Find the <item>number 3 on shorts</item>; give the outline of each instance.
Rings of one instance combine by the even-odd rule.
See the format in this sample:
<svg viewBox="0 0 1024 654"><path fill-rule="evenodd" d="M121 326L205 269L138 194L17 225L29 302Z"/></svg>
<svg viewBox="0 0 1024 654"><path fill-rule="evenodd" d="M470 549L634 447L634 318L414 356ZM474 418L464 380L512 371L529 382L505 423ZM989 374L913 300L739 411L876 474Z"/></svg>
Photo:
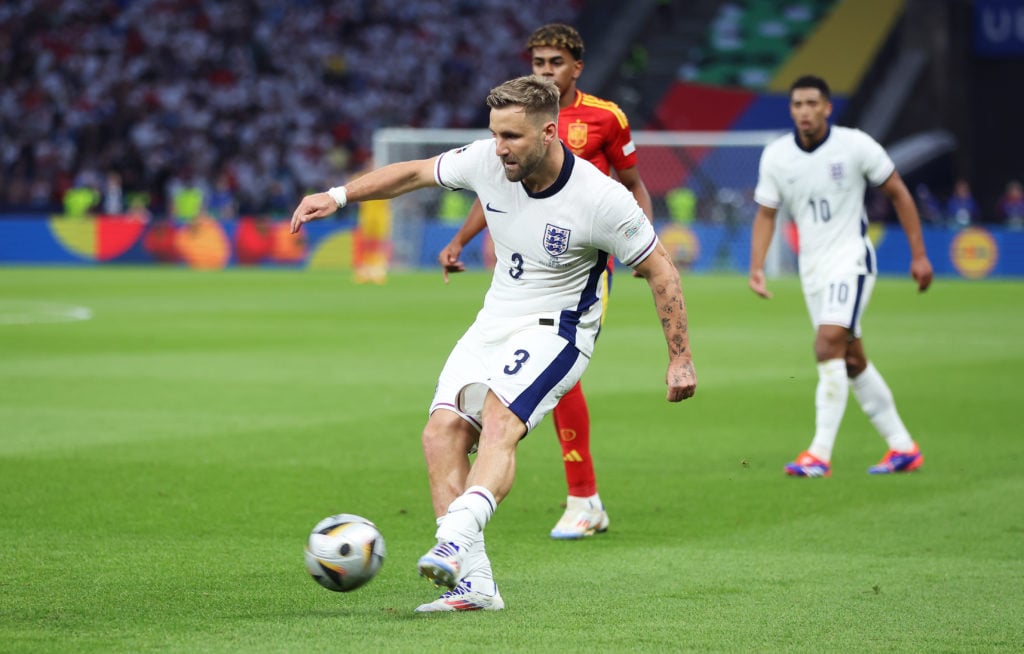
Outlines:
<svg viewBox="0 0 1024 654"><path fill-rule="evenodd" d="M514 365L506 365L503 370L508 375L513 375L519 372L523 365L530 357L529 351L520 349L515 351L515 356Z"/></svg>

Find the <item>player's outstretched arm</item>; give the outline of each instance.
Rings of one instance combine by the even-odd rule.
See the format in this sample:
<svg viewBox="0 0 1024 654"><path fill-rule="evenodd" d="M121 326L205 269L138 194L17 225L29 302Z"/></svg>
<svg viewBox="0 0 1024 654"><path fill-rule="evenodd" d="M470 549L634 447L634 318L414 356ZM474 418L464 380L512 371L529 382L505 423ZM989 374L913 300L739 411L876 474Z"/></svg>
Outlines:
<svg viewBox="0 0 1024 654"><path fill-rule="evenodd" d="M902 227L907 237L911 253L911 275L918 285L919 292L924 292L931 284L933 277L933 270L925 248L920 220L916 205L910 193L898 172L894 171L890 177L881 185L881 189L892 202Z"/></svg>
<svg viewBox="0 0 1024 654"><path fill-rule="evenodd" d="M486 227L486 218L479 197L473 203L466 220L449 243L440 252L438 258L439 263L442 267L444 282L449 284L449 273L461 272L465 270L465 265L460 259L461 252L466 244L467 244Z"/></svg>
<svg viewBox="0 0 1024 654"><path fill-rule="evenodd" d="M418 189L437 185L433 173L436 158L410 161L396 163L374 170L351 181L343 187L336 187L327 192L310 194L304 197L293 213L291 221L291 234L297 233L303 224L329 216L348 203L380 199L390 199Z"/></svg>
<svg viewBox="0 0 1024 654"><path fill-rule="evenodd" d="M770 299L772 295L767 288L764 267L767 254L775 229L776 209L759 205L754 220L752 227L750 265L748 282L750 289L763 298Z"/></svg>
<svg viewBox="0 0 1024 654"><path fill-rule="evenodd" d="M667 391L667 401L678 402L693 396L696 390L697 380L692 358L688 333L688 317L678 272L665 248L659 243L656 250L635 268L647 281L651 289L655 304L667 343L669 354L669 363L666 375Z"/></svg>

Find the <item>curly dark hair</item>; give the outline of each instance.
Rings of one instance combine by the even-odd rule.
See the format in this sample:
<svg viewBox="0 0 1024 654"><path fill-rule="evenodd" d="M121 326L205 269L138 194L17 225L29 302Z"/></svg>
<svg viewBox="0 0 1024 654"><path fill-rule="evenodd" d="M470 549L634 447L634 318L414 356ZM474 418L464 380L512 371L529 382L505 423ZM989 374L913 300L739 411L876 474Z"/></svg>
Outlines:
<svg viewBox="0 0 1024 654"><path fill-rule="evenodd" d="M557 23L551 23L543 26L534 31L526 43L526 49L531 50L536 47L550 47L567 50L575 60L582 61L584 53L584 42L576 29L568 25Z"/></svg>

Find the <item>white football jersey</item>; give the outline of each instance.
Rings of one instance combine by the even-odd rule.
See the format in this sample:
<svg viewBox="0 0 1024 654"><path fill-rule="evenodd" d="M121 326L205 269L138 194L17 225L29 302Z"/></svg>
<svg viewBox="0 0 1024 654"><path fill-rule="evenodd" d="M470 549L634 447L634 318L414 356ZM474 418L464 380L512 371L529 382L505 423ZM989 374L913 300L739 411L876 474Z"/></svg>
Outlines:
<svg viewBox="0 0 1024 654"><path fill-rule="evenodd" d="M589 357L600 325L602 281L609 255L632 267L654 252L658 239L650 222L625 187L562 146L567 156L558 180L548 188L536 194L528 192L522 183L507 180L493 139L485 139L445 153L438 158L434 174L438 184L449 189L467 189L476 193L483 205L497 260L492 282L477 320L508 326L515 323L550 325Z"/></svg>
<svg viewBox="0 0 1024 654"><path fill-rule="evenodd" d="M799 271L805 289L814 290L832 275L875 273L877 269L874 250L867 236L868 219L864 206L866 181L877 187L885 182L895 170L895 165L880 144L859 129L831 126L824 140L810 152L802 149L795 132L779 138L766 146L761 156L755 202L766 207L785 210L795 221L799 235Z"/></svg>

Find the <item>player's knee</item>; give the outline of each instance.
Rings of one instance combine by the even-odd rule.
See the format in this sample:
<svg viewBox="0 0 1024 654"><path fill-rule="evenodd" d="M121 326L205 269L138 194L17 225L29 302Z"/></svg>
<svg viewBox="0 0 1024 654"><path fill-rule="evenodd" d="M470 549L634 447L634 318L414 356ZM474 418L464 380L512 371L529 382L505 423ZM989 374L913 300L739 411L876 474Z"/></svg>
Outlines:
<svg viewBox="0 0 1024 654"><path fill-rule="evenodd" d="M421 438L422 445L425 452L429 452L437 448L438 445L441 441L441 436L442 432L437 425L435 425L433 421L429 421L422 431Z"/></svg>
<svg viewBox="0 0 1024 654"><path fill-rule="evenodd" d="M440 450L439 443L435 433L428 430L424 430L421 437L421 441L424 457L428 467L436 461Z"/></svg>
<svg viewBox="0 0 1024 654"><path fill-rule="evenodd" d="M819 339L815 342L814 349L814 353L817 361L821 362L835 359L844 358L843 348L835 343Z"/></svg>
<svg viewBox="0 0 1024 654"><path fill-rule="evenodd" d="M425 456L428 460L438 455L442 455L453 451L468 452L475 441L475 432L466 421L455 415L441 415L449 412L439 411L433 414L422 431L421 440Z"/></svg>
<svg viewBox="0 0 1024 654"><path fill-rule="evenodd" d="M497 414L485 415L483 427L480 434L480 448L494 448L502 450L514 449L526 433L526 427L518 417L510 411L506 411Z"/></svg>
<svg viewBox="0 0 1024 654"><path fill-rule="evenodd" d="M847 355L847 340L845 330L839 329L830 329L820 328L814 343L814 351L816 358L819 362L835 359L845 359Z"/></svg>
<svg viewBox="0 0 1024 654"><path fill-rule="evenodd" d="M852 379L857 377L866 369L867 363L866 359L862 355L848 353L845 359L846 368L848 377Z"/></svg>

